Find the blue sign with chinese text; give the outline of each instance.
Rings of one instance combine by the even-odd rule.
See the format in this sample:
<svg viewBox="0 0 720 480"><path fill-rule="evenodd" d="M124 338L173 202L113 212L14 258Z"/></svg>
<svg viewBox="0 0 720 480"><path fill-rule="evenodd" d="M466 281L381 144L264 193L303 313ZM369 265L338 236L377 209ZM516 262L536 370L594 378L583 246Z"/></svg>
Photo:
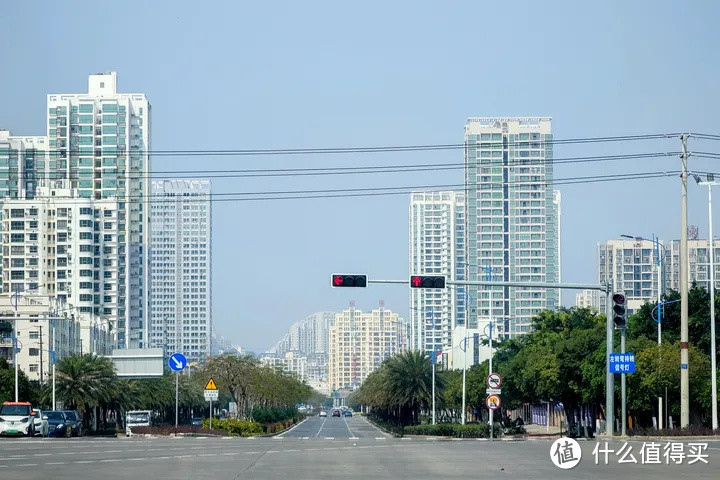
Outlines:
<svg viewBox="0 0 720 480"><path fill-rule="evenodd" d="M624 353L612 353L609 357L609 373L635 373L635 354L631 352Z"/></svg>

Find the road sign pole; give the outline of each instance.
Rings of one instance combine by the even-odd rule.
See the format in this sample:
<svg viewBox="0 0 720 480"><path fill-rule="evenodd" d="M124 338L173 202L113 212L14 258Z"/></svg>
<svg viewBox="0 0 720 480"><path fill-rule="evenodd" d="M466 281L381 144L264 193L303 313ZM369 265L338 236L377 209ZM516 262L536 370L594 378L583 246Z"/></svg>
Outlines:
<svg viewBox="0 0 720 480"><path fill-rule="evenodd" d="M435 425L436 423L436 409L435 388L435 379L436 357L436 352L433 352L432 376L432 424Z"/></svg>
<svg viewBox="0 0 720 480"><path fill-rule="evenodd" d="M175 399L175 427L177 430L178 426L178 417L179 409L178 405L179 391L179 372L176 372Z"/></svg>
<svg viewBox="0 0 720 480"><path fill-rule="evenodd" d="M209 429L212 430L212 421L213 417L212 404L212 399L210 399L209 404L209 410L210 416L209 425Z"/></svg>

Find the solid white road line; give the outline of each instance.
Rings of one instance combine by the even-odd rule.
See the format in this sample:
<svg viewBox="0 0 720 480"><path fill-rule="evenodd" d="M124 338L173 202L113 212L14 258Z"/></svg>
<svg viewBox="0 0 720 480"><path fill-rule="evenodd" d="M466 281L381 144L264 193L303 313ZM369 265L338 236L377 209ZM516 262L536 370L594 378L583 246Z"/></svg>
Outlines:
<svg viewBox="0 0 720 480"><path fill-rule="evenodd" d="M325 419L321 425L320 428L316 434L315 437L318 437L323 428L326 421L327 421L327 417L325 417Z"/></svg>

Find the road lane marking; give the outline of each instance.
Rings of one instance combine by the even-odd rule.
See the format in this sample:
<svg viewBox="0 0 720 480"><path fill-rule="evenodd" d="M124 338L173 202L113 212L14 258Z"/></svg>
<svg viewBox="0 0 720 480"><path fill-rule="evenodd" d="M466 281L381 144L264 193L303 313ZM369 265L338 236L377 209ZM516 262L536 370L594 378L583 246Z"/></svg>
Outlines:
<svg viewBox="0 0 720 480"><path fill-rule="evenodd" d="M302 421L295 425L285 432L285 434L289 434L291 432L296 428L303 424L309 417L306 418L302 420Z"/></svg>
<svg viewBox="0 0 720 480"><path fill-rule="evenodd" d="M327 421L327 417L325 417L325 419L321 425L320 428L316 434L315 437L318 437L324 426L326 421Z"/></svg>
<svg viewBox="0 0 720 480"><path fill-rule="evenodd" d="M343 417L343 419L345 422L346 428L347 428L351 438L354 437L354 436L351 430L347 421L347 417Z"/></svg>
<svg viewBox="0 0 720 480"><path fill-rule="evenodd" d="M334 440L334 437L324 437L325 440Z"/></svg>
<svg viewBox="0 0 720 480"><path fill-rule="evenodd" d="M386 437L375 437L375 440L386 440Z"/></svg>
<svg viewBox="0 0 720 480"><path fill-rule="evenodd" d="M275 439L284 439L284 437L282 436L275 436L271 438Z"/></svg>

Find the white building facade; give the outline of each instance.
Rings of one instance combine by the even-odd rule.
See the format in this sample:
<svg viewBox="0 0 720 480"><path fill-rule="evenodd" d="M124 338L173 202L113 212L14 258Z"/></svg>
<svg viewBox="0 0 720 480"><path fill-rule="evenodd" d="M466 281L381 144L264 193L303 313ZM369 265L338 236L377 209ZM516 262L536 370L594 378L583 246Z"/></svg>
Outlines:
<svg viewBox="0 0 720 480"><path fill-rule="evenodd" d="M447 192L416 192L411 194L410 213L410 275L444 275L447 281L464 279L466 265L465 256L465 197L463 193ZM465 324L465 287L449 287L445 289L411 289L410 294L411 338L412 348L428 352L439 352L451 348L454 326Z"/></svg>
<svg viewBox="0 0 720 480"><path fill-rule="evenodd" d="M202 179L152 180L152 201L150 208L152 231L150 256L151 260L151 345L166 348L166 354L181 352L191 361L201 361L210 355L212 329L211 252L211 181Z"/></svg>
<svg viewBox="0 0 720 480"><path fill-rule="evenodd" d="M696 239L689 239L688 244L689 265L688 276L688 281L690 286L695 282L700 286L709 289L710 269L710 245L708 240ZM673 240L666 243L665 256L664 255L665 288L679 291L679 262L680 240ZM720 291L720 239L715 239L713 247L714 261L714 277L716 291Z"/></svg>
<svg viewBox="0 0 720 480"><path fill-rule="evenodd" d="M599 291L595 290L583 290L576 295L575 307L582 308L588 308L596 310L594 311L599 311L599 299L600 295Z"/></svg>
<svg viewBox="0 0 720 480"><path fill-rule="evenodd" d="M630 313L639 309L645 302L657 302L658 289L661 285L661 280L658 276L656 247L655 243L649 240L633 239L617 239L598 244L598 281L612 286L613 292L621 292L626 295L628 309ZM605 295L598 295L598 308L599 312L605 312L606 304Z"/></svg>
<svg viewBox="0 0 720 480"><path fill-rule="evenodd" d="M118 228L120 232L114 242L118 251L122 250L125 272L122 277L128 281L117 289L117 306L97 306L93 313L115 316L118 335L118 346L128 348L148 346L149 292L149 264L148 247L150 238L148 205L151 139L151 117L150 106L144 94L136 93L130 94L118 93L116 72L89 75L88 92L79 94L48 94L47 99L47 129L49 157L44 169L36 168L36 177L47 181L50 188L59 179L70 183L64 187L76 189L78 198L100 200L116 198L118 202Z"/></svg>
<svg viewBox="0 0 720 480"><path fill-rule="evenodd" d="M126 308L127 296L119 293L126 292L133 280L127 273L129 269L127 251L119 239L125 230L123 217L124 212L116 198L77 198L77 189L61 188L68 180L53 181L53 187L43 186L36 188L33 199L5 199L2 203L2 233L1 237L3 260L2 284L4 292L30 292L56 298L58 302L72 305L80 313L104 318L117 331L120 321L115 313Z"/></svg>
<svg viewBox="0 0 720 480"><path fill-rule="evenodd" d="M467 212L466 220L468 280L476 280L490 276L495 280L557 283L560 279L560 196L552 192L553 156L551 119L547 117L526 117L498 118L468 118L465 128L465 177ZM543 310L556 308L559 304L559 292L555 289L519 287L494 287L492 294L492 316L497 336L513 337L530 331L532 317ZM491 306L489 287L469 288L469 311L468 326L471 330L490 318Z"/></svg>

